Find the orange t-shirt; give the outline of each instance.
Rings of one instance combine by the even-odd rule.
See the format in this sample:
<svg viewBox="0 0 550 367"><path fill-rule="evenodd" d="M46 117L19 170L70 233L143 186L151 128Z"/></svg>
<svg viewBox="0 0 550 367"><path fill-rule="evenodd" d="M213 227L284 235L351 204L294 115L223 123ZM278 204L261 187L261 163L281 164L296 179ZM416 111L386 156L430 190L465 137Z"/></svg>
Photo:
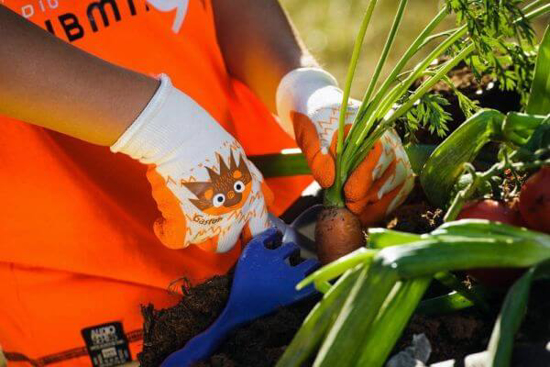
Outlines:
<svg viewBox="0 0 550 367"><path fill-rule="evenodd" d="M2 217L0 224L0 282L2 289L0 300L0 342L12 366L17 360L36 365L77 366L103 365L133 358L141 348L141 326L140 305L152 302L158 307L166 307L179 299L166 291L170 282L185 277L195 284L229 269L238 257L239 249L223 255L206 253L194 247L176 251L165 248L154 236L151 225L159 215L145 177L146 167L125 156L112 154L107 148L91 145L66 136L6 118L0 118L0 198ZM270 113L247 87L229 76L217 43L211 0L0 0L5 5L62 39L108 61L149 75L168 74L175 85L196 100L227 130L239 140L249 155L276 152L295 144L280 128ZM274 211L277 215L293 201L310 181L310 177L298 177L291 179L267 179L277 199ZM109 346L109 341L121 346Z"/></svg>

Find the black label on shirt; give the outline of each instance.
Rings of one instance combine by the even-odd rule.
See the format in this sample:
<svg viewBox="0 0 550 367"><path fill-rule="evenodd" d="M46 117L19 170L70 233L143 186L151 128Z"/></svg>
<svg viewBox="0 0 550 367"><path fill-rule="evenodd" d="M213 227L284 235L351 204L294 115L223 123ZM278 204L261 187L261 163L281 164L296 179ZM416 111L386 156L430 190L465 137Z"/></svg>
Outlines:
<svg viewBox="0 0 550 367"><path fill-rule="evenodd" d="M131 361L131 356L126 335L125 336L121 322L113 322L83 329L81 333L85 341L87 349L94 367L104 367L117 366Z"/></svg>

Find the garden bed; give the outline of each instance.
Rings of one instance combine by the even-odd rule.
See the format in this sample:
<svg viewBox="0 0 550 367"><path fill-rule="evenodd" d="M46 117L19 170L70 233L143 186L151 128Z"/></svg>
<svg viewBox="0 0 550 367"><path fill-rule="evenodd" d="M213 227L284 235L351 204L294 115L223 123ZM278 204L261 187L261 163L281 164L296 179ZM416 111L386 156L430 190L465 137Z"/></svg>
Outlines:
<svg viewBox="0 0 550 367"><path fill-rule="evenodd" d="M215 277L202 284L190 289L184 289L185 296L178 305L170 309L156 310L150 305L143 308L144 322L144 349L139 358L142 367L158 366L169 354L181 348L194 336L206 329L222 311L229 294L232 275ZM210 359L196 365L203 367L263 367L274 366L292 339L317 299L312 299L293 306L282 309L270 316L258 320L233 332ZM397 345L395 352L401 350L410 345L413 335L424 333L432 345L431 363L451 359L460 360L467 355L485 350L499 307L499 302L495 302L494 312L488 315L474 309L470 309L451 314L431 316L415 314ZM550 309L550 282L545 282L534 288L528 314L517 339L519 346L536 345L550 341L550 319L548 313ZM389 227L404 229L411 231L423 231L431 229L440 223L441 213L423 203L411 203L400 208L388 223ZM435 282L427 293L433 297L442 291L441 287ZM513 366L545 366L534 361L523 360L524 364L518 363ZM496 299L502 299L504 293Z"/></svg>
<svg viewBox="0 0 550 367"><path fill-rule="evenodd" d="M158 366L169 354L183 347L187 341L207 328L222 311L229 294L232 275L213 278L197 287L183 289L185 295L179 304L170 309L156 310L150 305L143 308L144 322L144 348L139 357L142 367ZM258 320L233 332L208 361L200 362L197 366L227 367L232 366L274 366L318 299L313 299L279 310L275 314ZM433 347L430 363L452 359L461 360L464 356L485 350L501 303L505 293L496 294L494 306L489 314L472 308L446 315L414 315L393 352L401 350L410 344L414 334L425 334ZM418 183L415 190L404 205L383 223L386 228L415 233L427 233L442 224L444 211L430 206ZM509 92L501 92L489 78L483 78L480 85L465 65L459 65L449 76L455 86L471 99L479 101L481 106L495 108L505 113L519 108L519 97ZM550 341L550 296L550 282L545 281L534 287L526 319L517 337L517 346L542 345ZM454 93L450 93L447 85L440 83L434 89L451 103L445 108L453 116L452 130L465 121ZM438 144L442 139L421 129L416 134L418 141L425 144ZM448 291L433 281L426 295L432 297ZM298 203L293 207L300 209L285 213L284 219L288 222L302 211L304 206ZM514 361L515 366L537 366L536 361L528 361L523 356L521 361ZM462 274L461 279L467 283L475 281ZM310 197L303 200L310 205L316 201Z"/></svg>

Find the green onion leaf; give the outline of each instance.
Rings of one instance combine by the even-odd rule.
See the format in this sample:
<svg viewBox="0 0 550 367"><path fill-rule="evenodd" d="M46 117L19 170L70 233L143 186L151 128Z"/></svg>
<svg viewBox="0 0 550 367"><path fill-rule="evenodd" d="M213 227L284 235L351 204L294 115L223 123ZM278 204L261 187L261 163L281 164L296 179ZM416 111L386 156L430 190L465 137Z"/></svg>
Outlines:
<svg viewBox="0 0 550 367"><path fill-rule="evenodd" d="M445 207L451 198L453 189L463 172L465 163L470 163L476 158L482 147L492 140L501 136L501 127L504 117L499 111L484 109L474 115L464 123L456 130L441 144L436 149L429 158L424 167L420 176L422 186L431 203L439 207Z"/></svg>
<svg viewBox="0 0 550 367"><path fill-rule="evenodd" d="M530 114L546 115L550 113L550 25L546 30L542 41L539 47L535 70L535 74L532 85L531 92L527 106L526 112Z"/></svg>
<svg viewBox="0 0 550 367"><path fill-rule="evenodd" d="M500 313L495 324L488 347L489 363L493 366L499 366L506 367L510 366L514 338L522 322L527 309L528 300L531 287L533 280L539 277L550 275L550 261L546 261L530 269L511 287L506 297Z"/></svg>

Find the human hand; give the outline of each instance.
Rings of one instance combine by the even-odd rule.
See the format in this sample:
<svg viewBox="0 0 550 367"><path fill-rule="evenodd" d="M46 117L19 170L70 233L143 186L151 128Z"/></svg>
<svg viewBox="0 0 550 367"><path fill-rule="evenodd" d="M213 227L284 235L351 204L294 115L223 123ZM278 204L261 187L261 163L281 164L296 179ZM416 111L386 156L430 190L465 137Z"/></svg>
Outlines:
<svg viewBox="0 0 550 367"><path fill-rule="evenodd" d="M159 239L168 247L176 249L196 245L207 251L228 252L241 238L245 243L252 237L262 232L270 226L265 198L271 199L271 194L258 170L247 158L240 144L218 124L208 113L189 97L171 85L169 78L163 75L161 85L152 100L138 118L111 148L113 152L122 152L150 166L147 177L151 184L154 198L163 216L154 225L154 230Z"/></svg>
<svg viewBox="0 0 550 367"><path fill-rule="evenodd" d="M292 124L297 142L303 152L317 182L324 188L328 188L334 183L336 170L335 161L339 119L343 93L332 76L323 70L311 68L296 69L285 76L278 89L277 102L279 117L288 124ZM382 219L404 201L414 186L414 178L408 157L398 136L393 130L389 130L376 142L370 152L349 177L344 186L345 203L349 210L358 215L363 225L371 225ZM358 101L350 99L345 124L345 134L349 132L360 105Z"/></svg>

